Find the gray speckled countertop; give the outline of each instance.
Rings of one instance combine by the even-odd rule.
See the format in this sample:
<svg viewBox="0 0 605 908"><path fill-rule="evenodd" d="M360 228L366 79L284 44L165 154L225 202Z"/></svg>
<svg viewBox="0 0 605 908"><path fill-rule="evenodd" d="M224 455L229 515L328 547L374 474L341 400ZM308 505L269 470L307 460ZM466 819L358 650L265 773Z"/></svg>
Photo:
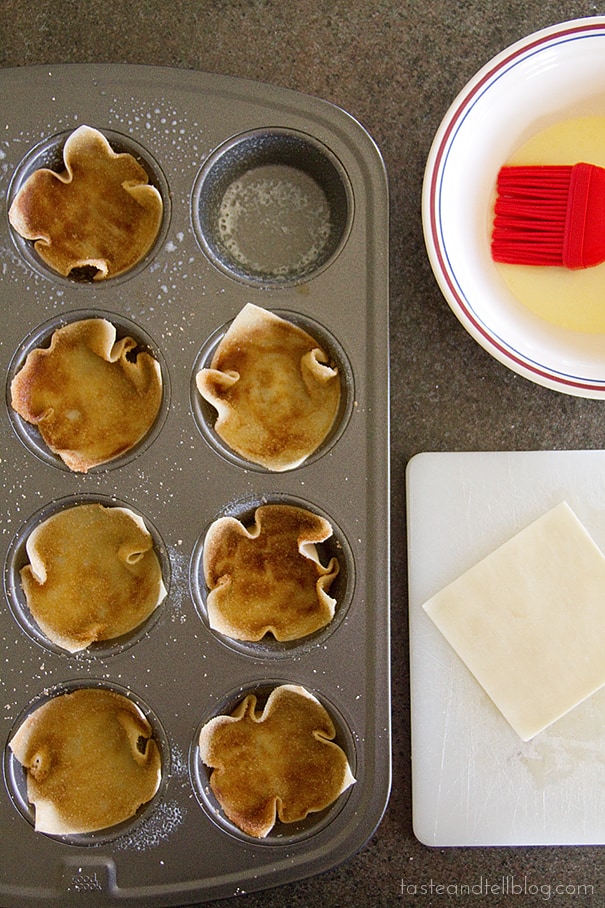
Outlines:
<svg viewBox="0 0 605 908"><path fill-rule="evenodd" d="M507 370L474 342L451 313L435 282L425 252L420 217L421 179L432 138L451 101L477 69L512 42L540 28L566 19L605 14L605 3L555 0L454 0L300 0L296 4L275 0L89 0L3 0L0 16L0 65L6 67L65 62L122 62L174 66L260 80L320 96L346 109L368 129L382 151L390 178L391 212L392 547L392 596L393 788L385 818L365 848L342 866L311 879L236 898L241 908L289 906L443 906L468 904L520 906L551 903L559 908L604 904L605 882L601 849L593 847L430 849L416 841L411 826L410 739L406 566L405 467L412 455L422 451L573 449L602 447L605 419L602 402L570 397L537 386ZM525 895L497 888L506 877L526 882ZM479 881L493 883L490 897L476 895ZM475 886L475 894L457 895L460 885Z"/></svg>

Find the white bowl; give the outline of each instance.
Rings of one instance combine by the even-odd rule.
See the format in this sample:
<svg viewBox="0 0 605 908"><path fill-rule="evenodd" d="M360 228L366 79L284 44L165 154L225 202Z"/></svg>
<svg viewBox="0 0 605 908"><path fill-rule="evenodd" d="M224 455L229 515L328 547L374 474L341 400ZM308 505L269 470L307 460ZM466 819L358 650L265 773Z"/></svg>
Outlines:
<svg viewBox="0 0 605 908"><path fill-rule="evenodd" d="M605 116L605 16L563 22L531 35L506 49L481 69L456 98L438 129L428 158L423 187L423 222L426 247L435 276L449 305L469 333L501 363L534 382L565 393L590 398L605 398L605 335L569 331L542 320L514 298L505 285L490 255L490 207L498 169L534 133L562 120L582 116Z"/></svg>

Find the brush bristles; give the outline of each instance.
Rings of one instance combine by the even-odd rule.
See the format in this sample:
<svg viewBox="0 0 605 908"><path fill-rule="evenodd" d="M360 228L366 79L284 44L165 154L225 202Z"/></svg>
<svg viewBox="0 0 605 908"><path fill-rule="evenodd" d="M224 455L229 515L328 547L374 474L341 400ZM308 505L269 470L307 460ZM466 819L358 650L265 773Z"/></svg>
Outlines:
<svg viewBox="0 0 605 908"><path fill-rule="evenodd" d="M492 241L492 256L495 261L503 263L545 265L561 265L572 166L514 166L501 168L497 182L498 196L496 202Z"/></svg>

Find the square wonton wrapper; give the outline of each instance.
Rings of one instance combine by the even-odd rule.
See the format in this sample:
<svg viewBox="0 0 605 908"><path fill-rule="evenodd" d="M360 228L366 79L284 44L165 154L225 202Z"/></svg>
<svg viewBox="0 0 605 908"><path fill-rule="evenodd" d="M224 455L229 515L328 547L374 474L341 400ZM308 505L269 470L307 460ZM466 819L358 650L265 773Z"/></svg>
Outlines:
<svg viewBox="0 0 605 908"><path fill-rule="evenodd" d="M423 608L520 737L527 741L605 685L605 557L565 501L527 527L425 603Z"/></svg>

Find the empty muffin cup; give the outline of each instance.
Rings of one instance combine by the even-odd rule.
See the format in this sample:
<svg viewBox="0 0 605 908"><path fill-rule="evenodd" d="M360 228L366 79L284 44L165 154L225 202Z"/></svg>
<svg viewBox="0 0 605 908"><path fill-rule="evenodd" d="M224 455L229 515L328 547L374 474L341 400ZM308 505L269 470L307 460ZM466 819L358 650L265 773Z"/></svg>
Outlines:
<svg viewBox="0 0 605 908"><path fill-rule="evenodd" d="M171 215L169 186L160 166L150 152L129 136L110 130L81 126L74 130L64 131L48 137L30 149L16 168L8 189L7 204L11 237L20 255L34 271L54 282L94 286L131 277L149 265L166 237ZM65 148L71 149L75 133L102 136L116 155L129 155L132 160L126 173L118 172L114 180L105 166L100 173L91 171L88 159L72 167L64 158ZM47 170L62 177L39 182L35 191L43 196L25 200L23 193L15 206L16 198L37 171ZM95 229L86 234L91 222L89 218L74 226L80 212L91 208ZM101 194L100 205L95 207L94 194ZM82 191L85 197L80 202L74 194ZM75 252L74 264L70 268L69 257ZM104 218L109 218L108 229L104 230ZM91 173L85 181L82 176L84 172ZM66 176L71 169L73 176L71 180Z"/></svg>
<svg viewBox="0 0 605 908"><path fill-rule="evenodd" d="M284 128L255 129L234 137L218 148L205 162L195 182L192 199L192 219L195 233L202 249L216 266L234 278L253 284L270 286L301 282L320 272L334 259L346 241L353 216L353 197L347 174L336 156L317 139L298 131Z"/></svg>
<svg viewBox="0 0 605 908"><path fill-rule="evenodd" d="M349 724L336 706L317 691L302 687L291 681L264 680L260 682L252 682L226 694L203 718L195 732L190 748L189 761L191 783L198 802L211 821L229 835L254 846L291 846L304 841L320 832L333 823L344 807L351 792L355 788L356 766L356 751L353 734ZM314 746L326 730L325 717L327 712L327 725L332 725L333 737L326 737L325 757L329 763L332 759L332 744L336 746L349 765L342 779L342 790L336 794L328 805L316 810L311 805L316 798L308 773L316 773L322 783L330 774L326 766L322 766L323 756L319 755L320 764L303 772L300 765L293 764L291 772L309 786L309 811L304 818L283 823L277 814L272 829L261 834L252 834L227 816L211 784L213 769L205 764L200 746L200 734L210 721L222 716L232 716L251 695L256 699L255 710L257 717L266 712L267 701L278 689L283 687L298 690L306 701L312 700L319 711L323 711L324 718L319 718L318 725L324 725L323 730L309 736ZM259 778L269 782L269 788L274 793L269 766L259 765ZM288 746L284 743L277 762L281 769L289 758ZM247 747L245 740L254 723L247 724L247 728L242 727L240 743L244 752ZM269 742L265 736L260 753L270 758Z"/></svg>

